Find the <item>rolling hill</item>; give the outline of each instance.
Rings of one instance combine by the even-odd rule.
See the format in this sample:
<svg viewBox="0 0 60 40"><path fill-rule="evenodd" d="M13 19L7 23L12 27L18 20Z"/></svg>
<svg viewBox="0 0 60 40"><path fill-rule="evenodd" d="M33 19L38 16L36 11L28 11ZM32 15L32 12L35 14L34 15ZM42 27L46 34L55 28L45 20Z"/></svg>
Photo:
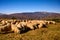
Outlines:
<svg viewBox="0 0 60 40"><path fill-rule="evenodd" d="M8 18L8 19L11 19L11 18L16 18L16 19L52 19L52 18L57 18L57 19L60 19L60 13L52 13L52 12L25 12L25 13L13 13L13 14L9 14L9 15L3 14L2 13L0 14L0 18ZM2 14L2 15L1 14Z"/></svg>

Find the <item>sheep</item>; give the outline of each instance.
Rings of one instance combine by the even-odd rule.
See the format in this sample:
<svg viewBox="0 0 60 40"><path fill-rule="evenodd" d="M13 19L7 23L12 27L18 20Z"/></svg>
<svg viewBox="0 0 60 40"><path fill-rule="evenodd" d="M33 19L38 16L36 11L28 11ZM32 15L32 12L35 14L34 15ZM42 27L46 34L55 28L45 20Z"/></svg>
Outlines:
<svg viewBox="0 0 60 40"><path fill-rule="evenodd" d="M7 19L5 22L6 23L10 23Z"/></svg>
<svg viewBox="0 0 60 40"><path fill-rule="evenodd" d="M15 33L20 33L20 31L18 27L16 25L12 24L11 25L11 31L13 31Z"/></svg>
<svg viewBox="0 0 60 40"><path fill-rule="evenodd" d="M2 32L4 30L5 26L0 26L0 32Z"/></svg>
<svg viewBox="0 0 60 40"><path fill-rule="evenodd" d="M0 27L0 32L5 32L5 33L11 30L11 27L9 23L7 25L1 26Z"/></svg>
<svg viewBox="0 0 60 40"><path fill-rule="evenodd" d="M53 24L56 24L56 22L54 21L49 21Z"/></svg>
<svg viewBox="0 0 60 40"><path fill-rule="evenodd" d="M31 23L41 23L46 24L45 21L46 20L32 20Z"/></svg>
<svg viewBox="0 0 60 40"><path fill-rule="evenodd" d="M23 30L26 30L28 28L32 30L37 29L35 28L39 28L39 29L43 27L48 27L45 25L50 24L56 24L56 22L55 21L51 21L41 20L24 20L26 21L22 20L23 21L19 20L2 20L1 23L3 24L0 24L1 28L0 26L0 31L4 32L13 31L15 33L20 33L22 29Z"/></svg>
<svg viewBox="0 0 60 40"><path fill-rule="evenodd" d="M33 28L34 24L30 23L26 23L26 27L30 28L30 29L34 30L34 26Z"/></svg>
<svg viewBox="0 0 60 40"><path fill-rule="evenodd" d="M5 20L2 20L1 24L2 23L4 26L6 24Z"/></svg>
<svg viewBox="0 0 60 40"><path fill-rule="evenodd" d="M20 23L16 23L16 24L18 28L22 28L21 24Z"/></svg>
<svg viewBox="0 0 60 40"><path fill-rule="evenodd" d="M46 25L46 24L45 20L40 20L36 22L41 23L42 23Z"/></svg>
<svg viewBox="0 0 60 40"><path fill-rule="evenodd" d="M34 22L30 24L33 24L34 28L34 29L38 28L39 23L37 22Z"/></svg>
<svg viewBox="0 0 60 40"><path fill-rule="evenodd" d="M26 26L26 23L28 22L20 22L20 24L22 27Z"/></svg>
<svg viewBox="0 0 60 40"><path fill-rule="evenodd" d="M48 26L44 25L46 24L40 23L38 26L39 29L43 27L44 27L44 28Z"/></svg>
<svg viewBox="0 0 60 40"><path fill-rule="evenodd" d="M8 22L12 22L14 21L10 19L9 21L8 19Z"/></svg>
<svg viewBox="0 0 60 40"><path fill-rule="evenodd" d="M56 24L56 22L54 21L44 21L48 24Z"/></svg>

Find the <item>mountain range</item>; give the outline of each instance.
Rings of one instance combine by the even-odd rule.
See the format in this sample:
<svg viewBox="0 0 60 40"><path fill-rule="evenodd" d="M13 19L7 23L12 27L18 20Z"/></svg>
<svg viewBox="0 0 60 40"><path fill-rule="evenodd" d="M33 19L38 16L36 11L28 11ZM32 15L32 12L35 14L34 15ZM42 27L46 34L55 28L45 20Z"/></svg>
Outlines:
<svg viewBox="0 0 60 40"><path fill-rule="evenodd" d="M57 19L55 18L60 19L60 13L47 12L25 12L23 13L18 13L8 14L10 15L0 13L0 18L4 18L9 19L13 18L18 19L53 19L51 18Z"/></svg>

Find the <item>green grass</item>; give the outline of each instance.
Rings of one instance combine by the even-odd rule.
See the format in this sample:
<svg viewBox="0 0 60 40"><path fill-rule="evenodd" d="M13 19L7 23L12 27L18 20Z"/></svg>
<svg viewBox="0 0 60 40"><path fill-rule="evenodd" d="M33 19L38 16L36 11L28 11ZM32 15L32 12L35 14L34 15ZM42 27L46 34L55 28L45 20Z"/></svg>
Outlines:
<svg viewBox="0 0 60 40"><path fill-rule="evenodd" d="M60 40L60 23L55 24L57 25L51 24L47 25L48 28L44 28L33 30L31 30L25 33L21 34L12 33L4 34L0 34L0 40Z"/></svg>

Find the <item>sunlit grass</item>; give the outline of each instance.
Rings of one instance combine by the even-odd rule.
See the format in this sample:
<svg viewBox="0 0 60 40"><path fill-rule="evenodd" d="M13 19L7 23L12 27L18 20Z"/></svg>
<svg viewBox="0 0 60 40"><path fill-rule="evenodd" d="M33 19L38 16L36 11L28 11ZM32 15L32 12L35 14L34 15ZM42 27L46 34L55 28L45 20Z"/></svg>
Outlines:
<svg viewBox="0 0 60 40"><path fill-rule="evenodd" d="M57 25L51 24L47 25L47 28L43 28L34 30L31 30L25 33L21 34L12 33L4 34L0 34L0 40L60 40L60 23L55 24Z"/></svg>

